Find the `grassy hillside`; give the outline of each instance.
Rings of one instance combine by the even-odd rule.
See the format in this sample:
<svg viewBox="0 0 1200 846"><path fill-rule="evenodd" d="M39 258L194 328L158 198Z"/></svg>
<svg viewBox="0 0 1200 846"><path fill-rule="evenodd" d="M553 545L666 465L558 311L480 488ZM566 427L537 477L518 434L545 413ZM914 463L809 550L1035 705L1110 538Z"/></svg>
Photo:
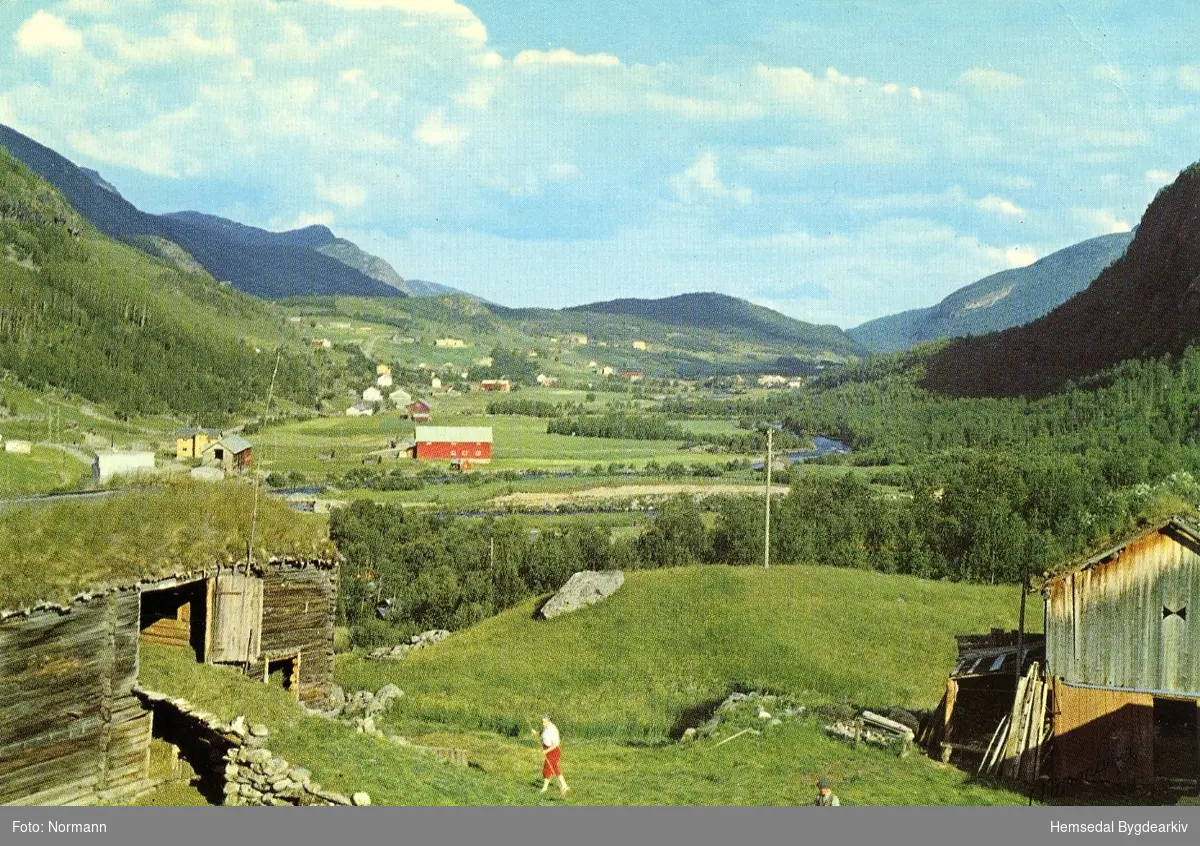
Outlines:
<svg viewBox="0 0 1200 846"><path fill-rule="evenodd" d="M927 341L988 333L1028 323L1042 316L1088 286L1101 271L1122 255L1135 235L1129 232L1100 236L1057 251L1026 267L1002 271L959 289L934 306L879 318L848 330L848 335L874 353L902 351Z"/></svg>
<svg viewBox="0 0 1200 846"><path fill-rule="evenodd" d="M271 749L311 769L319 782L340 790L366 789L375 804L562 804L554 792L538 794L540 755L527 725L543 710L552 711L564 737L564 770L572 787L566 804L625 805L807 805L816 777L832 776L846 805L951 805L1024 804L1024 796L973 782L967 775L916 754L903 759L888 751L830 739L816 713L774 727L746 716L761 732L718 746L713 738L692 743L671 741L672 728L701 718L734 687L774 690L812 706L844 698L867 704L934 705L954 653L952 633L1015 623L1015 590L944 584L827 568L781 567L771 569L696 568L631 574L620 592L599 606L549 622L532 620L530 602L396 663L341 662L338 680L350 690L396 682L407 692L378 723L416 743L467 749L470 769L440 765L398 746L304 714L292 698L224 669L195 665L181 652L143 646L141 683L191 700L226 719L242 713L271 727ZM727 737L743 723L736 721L722 730Z"/></svg>
<svg viewBox="0 0 1200 846"><path fill-rule="evenodd" d="M834 568L781 566L770 569L709 567L634 572L617 594L596 608L550 621L533 621L531 601L451 637L435 651L416 652L402 663L347 661L339 671L343 685L375 689L391 680L408 692L402 709L406 718L507 732L521 727L525 718L549 709L576 736L663 740L684 713L703 703L721 699L732 689L762 689L791 694L811 703L847 699L866 706L933 707L936 703L955 654L954 634L1017 624L1018 590L952 584Z"/></svg>
<svg viewBox="0 0 1200 846"><path fill-rule="evenodd" d="M205 274L178 270L177 262L160 260L102 236L81 219L56 190L0 149L0 366L33 388L60 387L90 400L112 404L122 416L168 410L213 419L265 400L275 358L272 351L284 349L275 395L311 405L317 389L315 371L299 337L272 307L218 284Z"/></svg>

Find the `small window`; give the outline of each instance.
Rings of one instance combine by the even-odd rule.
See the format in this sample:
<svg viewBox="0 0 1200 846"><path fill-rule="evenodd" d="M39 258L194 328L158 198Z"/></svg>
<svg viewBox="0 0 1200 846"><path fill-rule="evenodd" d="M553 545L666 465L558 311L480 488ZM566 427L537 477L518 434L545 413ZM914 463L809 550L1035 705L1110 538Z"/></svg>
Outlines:
<svg viewBox="0 0 1200 846"><path fill-rule="evenodd" d="M1005 655L999 655L992 663L989 668L989 672L993 672L997 671L1001 668L1003 664L1005 659Z"/></svg>

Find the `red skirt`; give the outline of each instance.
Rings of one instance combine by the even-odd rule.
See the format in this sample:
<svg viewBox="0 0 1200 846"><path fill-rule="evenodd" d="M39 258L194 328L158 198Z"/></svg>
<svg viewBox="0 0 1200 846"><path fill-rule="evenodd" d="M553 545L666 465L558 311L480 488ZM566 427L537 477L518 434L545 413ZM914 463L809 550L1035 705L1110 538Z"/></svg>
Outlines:
<svg viewBox="0 0 1200 846"><path fill-rule="evenodd" d="M549 779L553 776L561 776L561 771L559 767L559 763L561 752L561 748L555 748L544 755L543 778Z"/></svg>

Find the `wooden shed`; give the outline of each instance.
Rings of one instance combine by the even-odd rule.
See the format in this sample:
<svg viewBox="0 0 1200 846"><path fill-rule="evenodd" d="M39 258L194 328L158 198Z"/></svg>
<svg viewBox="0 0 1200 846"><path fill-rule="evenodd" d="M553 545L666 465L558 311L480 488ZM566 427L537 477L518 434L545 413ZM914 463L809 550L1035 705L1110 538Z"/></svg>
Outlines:
<svg viewBox="0 0 1200 846"><path fill-rule="evenodd" d="M142 492L94 501L19 509L0 515L0 804L81 804L118 799L147 789L153 717L133 694L138 680L139 644L146 641L192 650L198 660L237 665L254 678L275 678L308 704L321 705L329 695L337 585L336 556L323 528L270 499L259 502L253 561L248 560L251 487L237 482Z"/></svg>
<svg viewBox="0 0 1200 846"><path fill-rule="evenodd" d="M1082 780L1146 785L1159 778L1200 779L1200 738L1197 715L1200 704L1200 638L1196 633L1200 595L1200 528L1175 517L1089 559L1067 572L1048 579L1043 587L1046 601L1047 671L1052 687L1053 777L1058 780Z"/></svg>

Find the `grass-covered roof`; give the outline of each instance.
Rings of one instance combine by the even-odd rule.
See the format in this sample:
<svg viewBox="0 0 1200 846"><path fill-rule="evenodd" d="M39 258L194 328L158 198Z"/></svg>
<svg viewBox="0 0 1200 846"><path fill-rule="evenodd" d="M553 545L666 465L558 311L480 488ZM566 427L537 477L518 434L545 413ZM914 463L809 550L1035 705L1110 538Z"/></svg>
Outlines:
<svg viewBox="0 0 1200 846"><path fill-rule="evenodd" d="M90 500L24 507L0 513L0 610L18 610L41 602L64 603L81 593L98 592L135 583L246 560L254 505L254 488L246 483L233 481L219 484L181 484ZM273 557L307 560L332 560L335 552L323 520L297 512L259 492L254 537L254 560L261 563Z"/></svg>

